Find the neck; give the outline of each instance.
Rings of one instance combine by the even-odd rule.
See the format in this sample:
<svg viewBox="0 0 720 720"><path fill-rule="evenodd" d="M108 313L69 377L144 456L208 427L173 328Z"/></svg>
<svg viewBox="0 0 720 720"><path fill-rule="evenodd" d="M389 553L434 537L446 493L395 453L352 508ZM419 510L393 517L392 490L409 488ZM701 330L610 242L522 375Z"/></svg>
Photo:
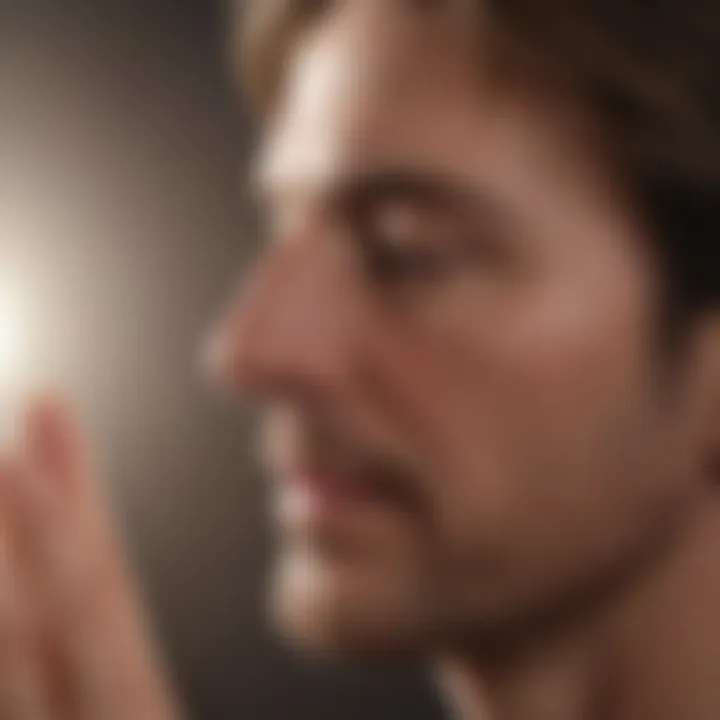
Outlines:
<svg viewBox="0 0 720 720"><path fill-rule="evenodd" d="M699 720L720 717L720 508L709 502L666 556L630 588L624 590L580 622L505 654L465 651L443 660L439 667L441 682L460 720L634 720L638 718Z"/></svg>

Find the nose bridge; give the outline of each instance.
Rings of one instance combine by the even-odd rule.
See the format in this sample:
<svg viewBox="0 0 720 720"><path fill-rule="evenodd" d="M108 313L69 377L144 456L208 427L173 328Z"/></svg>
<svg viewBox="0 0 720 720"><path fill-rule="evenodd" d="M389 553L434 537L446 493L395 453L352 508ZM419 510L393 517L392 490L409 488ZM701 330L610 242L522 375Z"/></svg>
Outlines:
<svg viewBox="0 0 720 720"><path fill-rule="evenodd" d="M344 371L350 349L348 341L352 333L351 310L356 305L350 268L343 254L328 241L280 244L270 249L237 302L224 331L223 373L237 389L272 394L291 390L306 392L321 385L329 387Z"/></svg>

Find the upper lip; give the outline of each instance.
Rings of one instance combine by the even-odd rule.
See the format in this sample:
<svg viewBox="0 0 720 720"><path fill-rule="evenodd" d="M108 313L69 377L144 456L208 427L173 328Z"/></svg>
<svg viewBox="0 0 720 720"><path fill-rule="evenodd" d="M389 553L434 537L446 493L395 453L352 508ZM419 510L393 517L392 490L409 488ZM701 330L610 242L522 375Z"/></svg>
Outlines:
<svg viewBox="0 0 720 720"><path fill-rule="evenodd" d="M320 479L326 483L370 494L406 504L422 503L421 488L413 473L390 461L384 461L377 457L343 454L335 451L324 454L317 452L294 439L282 442L263 442L261 457L271 483L281 485L295 478Z"/></svg>
<svg viewBox="0 0 720 720"><path fill-rule="evenodd" d="M418 503L417 489L412 486L404 476L387 468L376 466L369 466L365 468L336 468L325 466L319 463L303 463L298 462L285 464L274 473L276 483L281 486L295 478L304 478L312 482L313 479L322 481L322 483L358 492L405 505Z"/></svg>
<svg viewBox="0 0 720 720"><path fill-rule="evenodd" d="M308 479L321 478L326 482L349 487L359 487L367 484L367 479L360 476L360 474L343 468L333 468L319 463L301 462L289 462L275 465L273 474L277 482L281 484L295 478L304 478Z"/></svg>

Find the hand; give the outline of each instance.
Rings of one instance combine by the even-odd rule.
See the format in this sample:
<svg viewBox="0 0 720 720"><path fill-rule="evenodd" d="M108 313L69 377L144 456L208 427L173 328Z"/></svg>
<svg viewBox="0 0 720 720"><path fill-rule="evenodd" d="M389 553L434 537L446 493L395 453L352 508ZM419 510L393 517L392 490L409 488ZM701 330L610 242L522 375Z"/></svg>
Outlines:
<svg viewBox="0 0 720 720"><path fill-rule="evenodd" d="M0 720L173 720L179 716L143 625L142 614L105 510L83 438L65 405L49 398L36 401L28 411L19 447L0 453Z"/></svg>

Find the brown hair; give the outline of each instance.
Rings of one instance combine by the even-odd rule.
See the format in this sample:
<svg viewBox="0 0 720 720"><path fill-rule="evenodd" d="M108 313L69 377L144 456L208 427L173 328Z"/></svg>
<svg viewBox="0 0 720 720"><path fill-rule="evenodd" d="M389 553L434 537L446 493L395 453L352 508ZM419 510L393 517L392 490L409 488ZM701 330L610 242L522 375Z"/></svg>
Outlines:
<svg viewBox="0 0 720 720"><path fill-rule="evenodd" d="M466 0L465 7L481 12L484 23L551 67L562 68L590 102L591 108L610 138L659 246L671 286L673 316L684 317L720 305L720 89L716 73L720 72L720 2L716 0ZM245 0L244 32L238 44L246 85L259 103L270 101L282 76L286 59L296 36L333 3L322 0ZM449 0L434 0L435 4L454 4Z"/></svg>

